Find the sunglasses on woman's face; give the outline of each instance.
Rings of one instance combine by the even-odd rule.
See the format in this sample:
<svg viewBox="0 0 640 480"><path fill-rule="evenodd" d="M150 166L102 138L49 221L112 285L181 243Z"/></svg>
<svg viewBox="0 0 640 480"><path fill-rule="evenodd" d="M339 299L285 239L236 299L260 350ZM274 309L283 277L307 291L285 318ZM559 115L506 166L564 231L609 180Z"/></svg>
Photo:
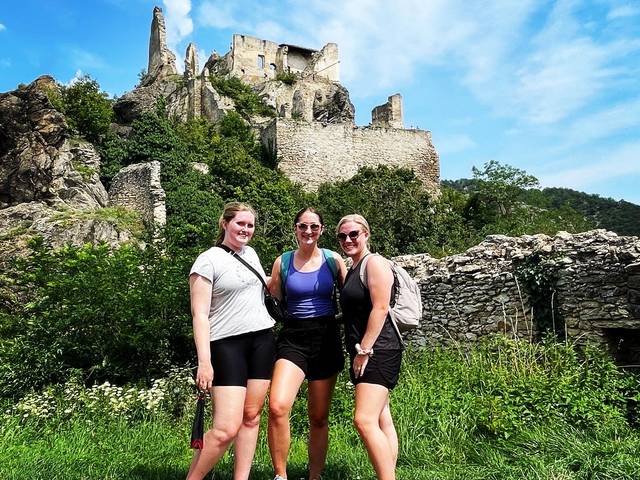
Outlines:
<svg viewBox="0 0 640 480"><path fill-rule="evenodd" d="M296 226L300 231L305 231L309 228L310 228L312 232L316 232L320 229L321 225L314 223L310 224L304 223L297 223Z"/></svg>
<svg viewBox="0 0 640 480"><path fill-rule="evenodd" d="M353 240L357 239L362 232L360 231L351 231L347 233L342 233L342 232L337 234L337 239L342 242L346 241L347 237L353 241Z"/></svg>

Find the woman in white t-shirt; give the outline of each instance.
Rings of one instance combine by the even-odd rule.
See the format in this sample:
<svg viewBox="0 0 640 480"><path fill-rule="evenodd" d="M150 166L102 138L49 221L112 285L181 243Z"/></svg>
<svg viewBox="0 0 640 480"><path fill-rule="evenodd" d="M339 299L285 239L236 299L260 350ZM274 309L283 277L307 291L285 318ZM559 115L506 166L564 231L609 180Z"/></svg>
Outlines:
<svg viewBox="0 0 640 480"><path fill-rule="evenodd" d="M204 434L204 449L195 451L187 479L202 479L217 463L233 441L235 451L234 480L248 479L257 441L260 415L270 382L275 356L275 342L272 330L273 322L264 305L262 284L255 274L233 256L237 255L247 262L265 278L264 272L255 251L247 245L254 232L256 214L250 206L235 202L226 205L219 221L220 233L215 246L200 255L194 263L189 276L194 335L198 360L196 386L203 390L210 390L215 405L212 428Z"/></svg>

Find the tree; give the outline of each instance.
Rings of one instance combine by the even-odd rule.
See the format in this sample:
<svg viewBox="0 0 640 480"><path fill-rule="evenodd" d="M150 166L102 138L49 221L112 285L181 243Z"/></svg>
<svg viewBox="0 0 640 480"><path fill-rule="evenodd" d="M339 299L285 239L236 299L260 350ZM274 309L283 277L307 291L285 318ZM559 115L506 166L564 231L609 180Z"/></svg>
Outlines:
<svg viewBox="0 0 640 480"><path fill-rule="evenodd" d="M63 112L70 127L91 142L98 143L107 132L113 119L113 109L107 93L100 90L99 84L88 76L84 76L69 86L61 87L62 106Z"/></svg>
<svg viewBox="0 0 640 480"><path fill-rule="evenodd" d="M477 181L476 188L476 194L480 202L495 215L500 216L505 216L512 212L519 202L519 195L522 189L537 188L539 185L537 178L528 174L523 170L518 169L509 165L503 165L493 159L485 164L482 170L472 166L473 177Z"/></svg>

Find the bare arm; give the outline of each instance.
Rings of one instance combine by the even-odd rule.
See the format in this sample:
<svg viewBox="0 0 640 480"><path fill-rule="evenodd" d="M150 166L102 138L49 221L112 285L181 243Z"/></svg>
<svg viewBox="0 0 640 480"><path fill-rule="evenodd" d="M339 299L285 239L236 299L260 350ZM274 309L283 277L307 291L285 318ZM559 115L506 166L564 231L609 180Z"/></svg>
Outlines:
<svg viewBox="0 0 640 480"><path fill-rule="evenodd" d="M203 390L211 389L214 375L211 359L209 333L209 321L208 317L210 308L212 291L212 285L210 281L204 277L195 273L189 276L192 321L193 325L194 338L198 360L198 365L196 377L196 386Z"/></svg>
<svg viewBox="0 0 640 480"><path fill-rule="evenodd" d="M281 264L281 256L275 260L273 265L271 275L268 282L269 291L273 297L277 298L282 301L280 268Z"/></svg>

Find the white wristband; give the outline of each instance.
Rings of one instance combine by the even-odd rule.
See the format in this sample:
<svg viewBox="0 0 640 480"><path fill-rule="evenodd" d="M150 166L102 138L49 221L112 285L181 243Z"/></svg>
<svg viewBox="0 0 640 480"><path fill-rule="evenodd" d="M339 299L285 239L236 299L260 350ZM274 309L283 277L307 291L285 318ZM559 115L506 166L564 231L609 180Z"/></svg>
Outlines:
<svg viewBox="0 0 640 480"><path fill-rule="evenodd" d="M363 349L359 343L355 344L355 348L357 355L366 355L370 357L374 354L373 348L367 349Z"/></svg>

